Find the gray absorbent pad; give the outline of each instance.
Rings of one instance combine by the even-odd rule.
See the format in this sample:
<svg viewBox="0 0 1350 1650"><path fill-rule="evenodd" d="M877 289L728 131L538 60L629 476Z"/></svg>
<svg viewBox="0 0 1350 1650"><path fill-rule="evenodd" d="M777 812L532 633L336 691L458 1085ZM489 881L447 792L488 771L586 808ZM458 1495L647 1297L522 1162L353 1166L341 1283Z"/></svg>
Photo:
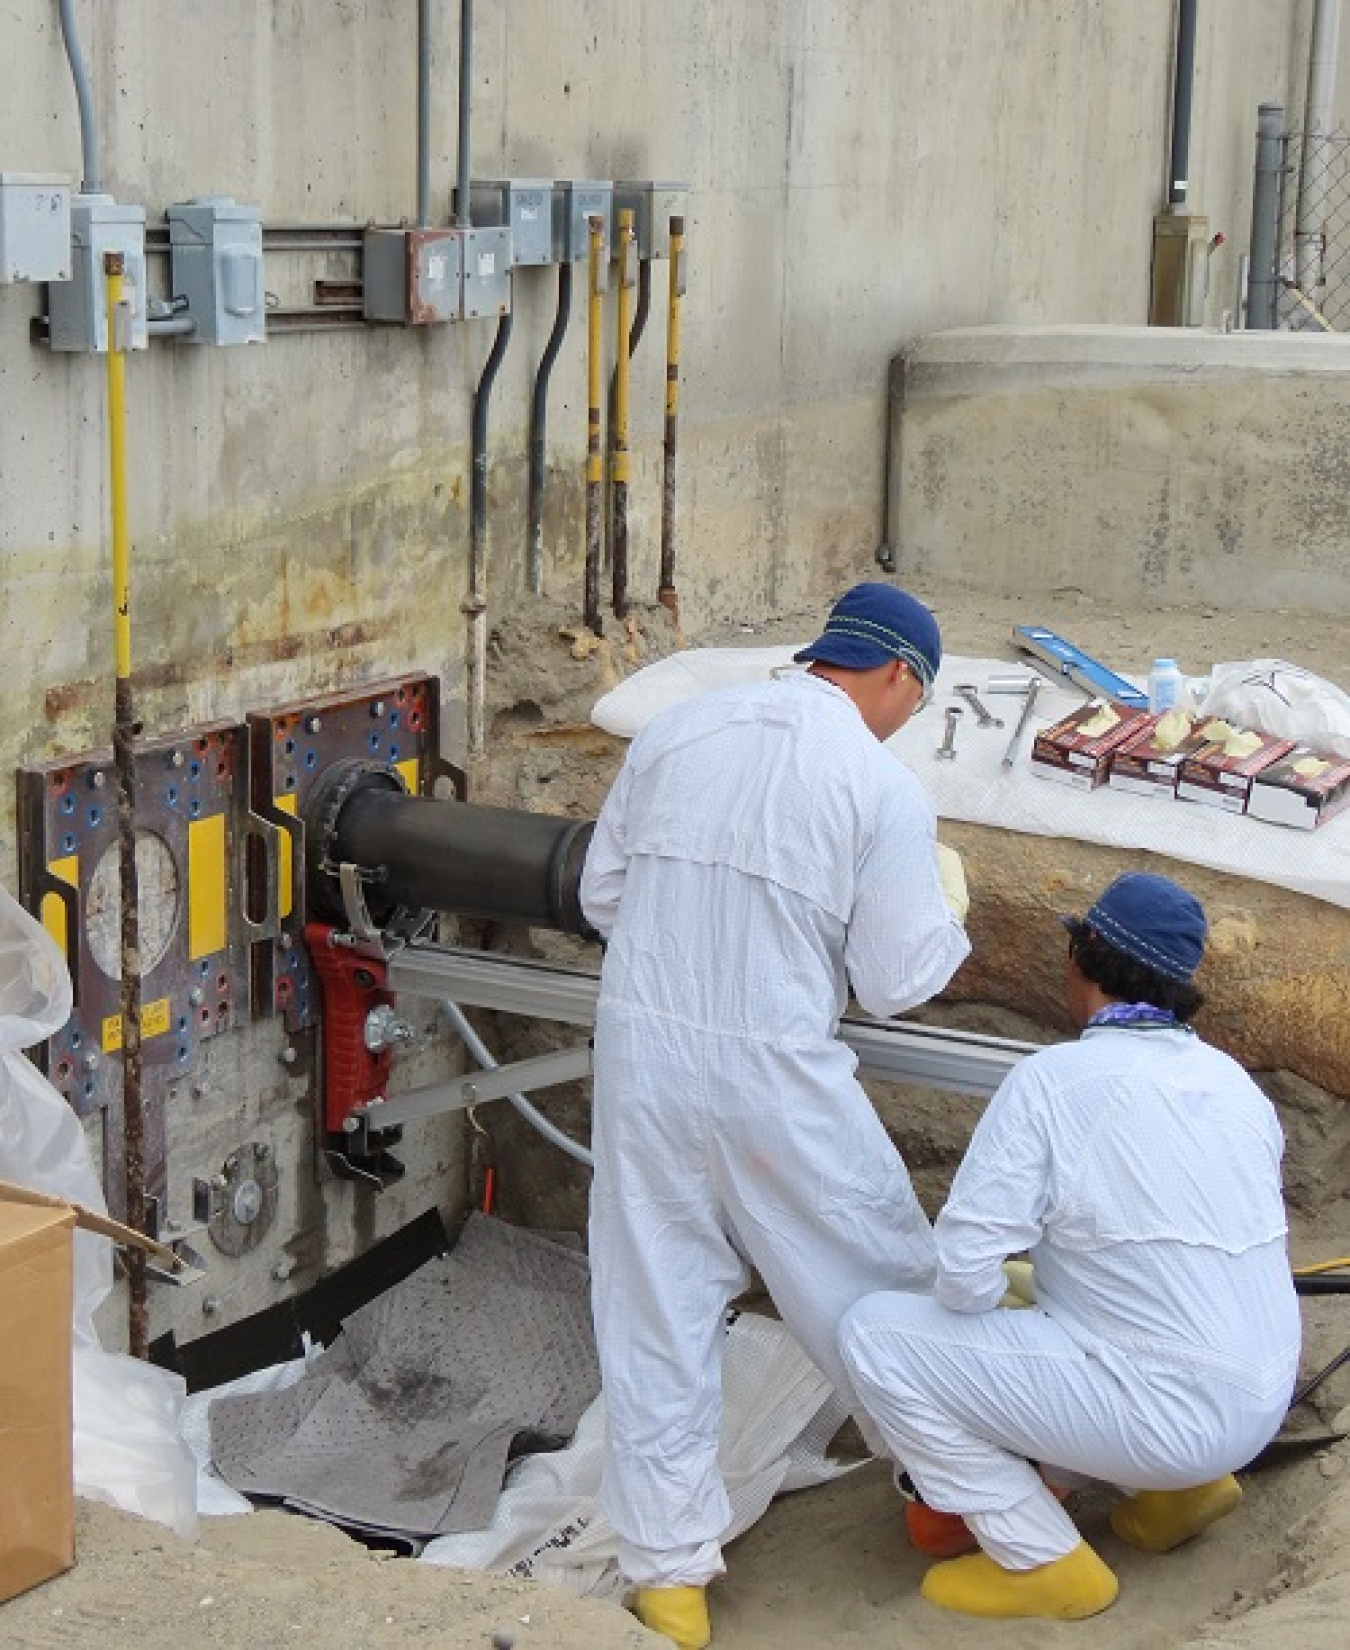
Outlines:
<svg viewBox="0 0 1350 1650"><path fill-rule="evenodd" d="M589 1303L589 1272L586 1257L536 1234L475 1214L450 1255L436 1259L344 1321L342 1334L294 1386L282 1391L218 1399L209 1411L212 1462L225 1481L243 1493L282 1499L295 1508L355 1527L412 1540L482 1528L491 1521L514 1439L531 1448L556 1447L570 1437L600 1386Z"/></svg>

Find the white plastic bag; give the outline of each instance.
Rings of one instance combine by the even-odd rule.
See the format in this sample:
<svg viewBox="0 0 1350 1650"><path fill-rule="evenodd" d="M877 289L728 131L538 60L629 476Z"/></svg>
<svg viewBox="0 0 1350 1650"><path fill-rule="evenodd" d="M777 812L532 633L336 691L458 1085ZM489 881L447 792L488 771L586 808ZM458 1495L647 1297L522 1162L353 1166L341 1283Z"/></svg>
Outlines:
<svg viewBox="0 0 1350 1650"><path fill-rule="evenodd" d="M177 1426L185 1384L174 1374L101 1349L92 1316L112 1288L111 1243L100 1235L78 1230L74 1235L73 1341L74 1345L74 1473L77 1492L166 1524L185 1537L196 1530L195 1467ZM73 996L64 958L44 928L0 886L0 1177L106 1214L106 1203L81 1124L67 1103L21 1052L56 1033L69 1017Z"/></svg>
<svg viewBox="0 0 1350 1650"><path fill-rule="evenodd" d="M807 644L803 643L760 648L711 648L687 650L661 659L639 670L602 696L592 708L591 720L608 733L632 739L656 714L708 691L754 681L767 680L774 671L791 665L793 653Z"/></svg>
<svg viewBox="0 0 1350 1650"><path fill-rule="evenodd" d="M1290 663L1276 659L1225 662L1214 667L1199 707L1200 714L1220 717L1240 727L1259 730L1280 738L1295 739L1326 753L1350 757L1350 696L1332 683Z"/></svg>

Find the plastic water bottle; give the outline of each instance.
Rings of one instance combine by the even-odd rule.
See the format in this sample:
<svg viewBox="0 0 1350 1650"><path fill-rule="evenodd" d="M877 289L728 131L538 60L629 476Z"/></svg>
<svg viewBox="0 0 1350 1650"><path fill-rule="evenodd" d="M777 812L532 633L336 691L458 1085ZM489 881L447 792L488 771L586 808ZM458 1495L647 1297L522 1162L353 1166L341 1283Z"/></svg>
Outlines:
<svg viewBox="0 0 1350 1650"><path fill-rule="evenodd" d="M1155 660L1148 677L1148 696L1150 713L1160 714L1178 705L1182 694L1183 678L1175 659L1169 658L1160 658Z"/></svg>

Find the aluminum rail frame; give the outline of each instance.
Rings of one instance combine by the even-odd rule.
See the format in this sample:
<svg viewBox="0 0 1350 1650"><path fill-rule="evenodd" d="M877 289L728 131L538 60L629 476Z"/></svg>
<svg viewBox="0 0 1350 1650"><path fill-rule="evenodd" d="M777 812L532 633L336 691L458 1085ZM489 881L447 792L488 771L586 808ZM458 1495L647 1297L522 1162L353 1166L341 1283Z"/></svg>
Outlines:
<svg viewBox="0 0 1350 1650"><path fill-rule="evenodd" d="M600 981L595 973L415 942L392 953L387 962L387 986L393 993L454 1001L462 1007L478 1007L579 1026L594 1024ZM869 1076L980 1097L989 1097L1015 1065L1038 1045L946 1029L845 1016L839 1034L858 1056L861 1071ZM522 1062L516 1067L499 1067L492 1077L519 1087L519 1076L531 1062Z"/></svg>

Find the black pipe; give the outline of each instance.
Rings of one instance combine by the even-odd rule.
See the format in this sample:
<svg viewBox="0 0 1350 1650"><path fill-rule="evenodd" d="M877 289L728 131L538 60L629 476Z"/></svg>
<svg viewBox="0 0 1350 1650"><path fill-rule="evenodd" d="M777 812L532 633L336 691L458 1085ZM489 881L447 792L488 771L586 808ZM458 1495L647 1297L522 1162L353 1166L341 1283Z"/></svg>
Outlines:
<svg viewBox="0 0 1350 1650"><path fill-rule="evenodd" d="M417 150L416 219L418 227L427 227L430 223L430 162L431 140L430 95L431 17L433 0L418 0L417 37Z"/></svg>
<svg viewBox="0 0 1350 1650"><path fill-rule="evenodd" d="M485 582L480 575L483 565L482 552L485 541L488 497L488 433L490 404L493 387L510 339L512 328L512 312L510 306L500 315L496 336L475 392L472 415L472 467L470 513L471 565L479 574L477 580L471 575L471 584L481 587Z"/></svg>
<svg viewBox="0 0 1350 1650"><path fill-rule="evenodd" d="M553 328L540 361L533 389L529 446L527 566L528 585L533 594L543 594L543 525L546 461L547 397L551 372L568 328L571 307L573 266L569 260L559 264L557 306Z"/></svg>
<svg viewBox="0 0 1350 1650"><path fill-rule="evenodd" d="M1189 180L1189 162L1198 0L1179 0L1172 122L1168 204L1175 210L1187 204Z"/></svg>
<svg viewBox="0 0 1350 1650"><path fill-rule="evenodd" d="M473 0L460 0L460 36L458 102L458 133L456 219L458 226L468 228L471 223L470 188L471 174L471 131Z"/></svg>
<svg viewBox="0 0 1350 1650"><path fill-rule="evenodd" d="M578 886L594 822L499 808L472 806L446 799L408 796L394 768L349 758L334 764L316 783L305 813L309 910L318 920L345 921L336 867L353 864L365 873L364 893L373 921L383 924L396 909L444 911L479 919L517 921L585 937L595 937L581 911Z"/></svg>

